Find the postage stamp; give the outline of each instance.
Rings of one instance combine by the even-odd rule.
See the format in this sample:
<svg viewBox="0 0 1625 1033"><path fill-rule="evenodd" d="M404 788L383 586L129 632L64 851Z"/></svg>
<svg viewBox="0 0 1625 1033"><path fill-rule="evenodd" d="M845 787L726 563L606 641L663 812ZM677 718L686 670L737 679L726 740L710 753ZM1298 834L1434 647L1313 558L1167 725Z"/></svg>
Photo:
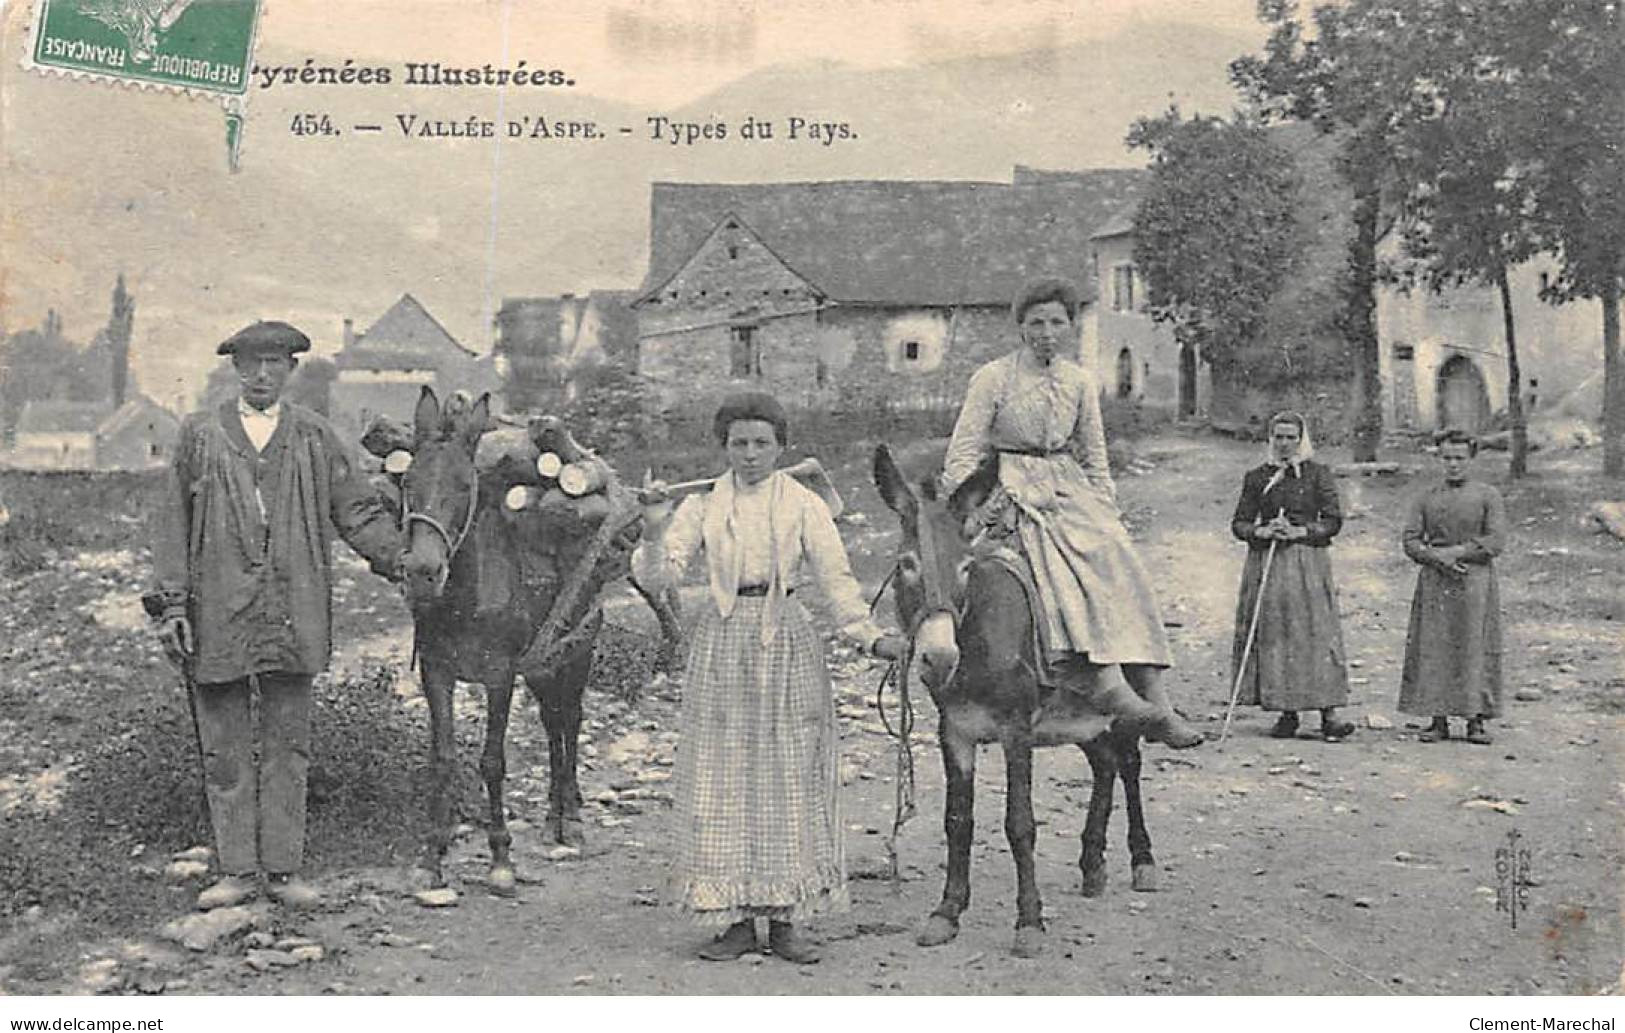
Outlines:
<svg viewBox="0 0 1625 1033"><path fill-rule="evenodd" d="M29 54L32 66L104 78L228 96L242 96L246 91L261 0L38 0Z"/></svg>

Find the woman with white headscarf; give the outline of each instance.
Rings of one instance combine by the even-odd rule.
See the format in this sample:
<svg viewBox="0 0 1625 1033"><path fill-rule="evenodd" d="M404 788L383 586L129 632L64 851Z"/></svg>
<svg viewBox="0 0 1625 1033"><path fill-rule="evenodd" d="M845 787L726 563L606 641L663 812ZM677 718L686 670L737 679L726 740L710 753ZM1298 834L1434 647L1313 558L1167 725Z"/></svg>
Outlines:
<svg viewBox="0 0 1625 1033"><path fill-rule="evenodd" d="M1337 718L1336 708L1348 702L1348 681L1334 582L1328 548L1343 522L1333 471L1314 460L1307 422L1299 412L1280 412L1270 419L1269 460L1246 473L1231 525L1234 536L1250 546L1239 589L1232 670L1239 670L1245 654L1247 667L1241 677L1238 701L1281 713L1270 734L1278 739L1296 737L1300 710L1320 710L1322 738L1337 742L1353 732L1355 725ZM1256 607L1260 613L1250 654L1245 645ZM1267 583L1263 575L1269 560Z"/></svg>

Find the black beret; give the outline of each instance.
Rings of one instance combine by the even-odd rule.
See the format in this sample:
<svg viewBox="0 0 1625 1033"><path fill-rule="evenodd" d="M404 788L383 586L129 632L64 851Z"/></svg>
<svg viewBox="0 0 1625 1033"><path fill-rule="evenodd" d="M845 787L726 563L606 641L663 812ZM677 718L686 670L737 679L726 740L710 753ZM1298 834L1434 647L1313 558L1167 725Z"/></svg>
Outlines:
<svg viewBox="0 0 1625 1033"><path fill-rule="evenodd" d="M248 351L281 350L291 354L309 351L311 344L309 338L301 331L287 323L279 321L258 321L242 329L221 343L216 350L218 355L234 355L240 350Z"/></svg>

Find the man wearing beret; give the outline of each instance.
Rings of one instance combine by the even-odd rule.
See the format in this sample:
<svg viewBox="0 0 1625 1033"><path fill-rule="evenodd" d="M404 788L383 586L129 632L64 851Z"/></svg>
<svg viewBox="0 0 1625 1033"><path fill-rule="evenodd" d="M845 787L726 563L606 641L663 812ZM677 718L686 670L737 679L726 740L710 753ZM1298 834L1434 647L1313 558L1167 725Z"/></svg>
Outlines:
<svg viewBox="0 0 1625 1033"><path fill-rule="evenodd" d="M397 576L403 546L398 527L329 423L319 414L280 397L310 339L286 322L256 322L221 343L217 353L230 356L240 381L239 397L186 418L179 432L170 486L156 521L156 599L163 647L191 676L209 809L222 878L198 896L200 909L239 905L258 894L263 873L268 894L287 907L311 907L321 902L317 890L299 877L304 844L312 678L327 666L331 656L330 527L384 576ZM252 726L250 697L258 692L258 736Z"/></svg>

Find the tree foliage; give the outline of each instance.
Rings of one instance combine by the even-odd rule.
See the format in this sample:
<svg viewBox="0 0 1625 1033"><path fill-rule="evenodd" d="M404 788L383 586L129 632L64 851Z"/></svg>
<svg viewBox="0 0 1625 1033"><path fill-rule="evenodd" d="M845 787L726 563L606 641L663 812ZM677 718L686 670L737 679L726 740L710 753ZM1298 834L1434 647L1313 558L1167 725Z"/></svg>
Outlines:
<svg viewBox="0 0 1625 1033"><path fill-rule="evenodd" d="M1272 143L1264 129L1255 122L1204 117L1183 118L1175 107L1159 117L1136 120L1127 138L1129 146L1151 151L1151 181L1136 213L1134 262L1146 278L1152 317L1172 323L1177 340L1197 346L1218 375L1272 381L1288 373L1279 350L1257 347L1268 304L1287 280L1301 247L1295 221L1295 202L1300 185L1290 155Z"/></svg>

